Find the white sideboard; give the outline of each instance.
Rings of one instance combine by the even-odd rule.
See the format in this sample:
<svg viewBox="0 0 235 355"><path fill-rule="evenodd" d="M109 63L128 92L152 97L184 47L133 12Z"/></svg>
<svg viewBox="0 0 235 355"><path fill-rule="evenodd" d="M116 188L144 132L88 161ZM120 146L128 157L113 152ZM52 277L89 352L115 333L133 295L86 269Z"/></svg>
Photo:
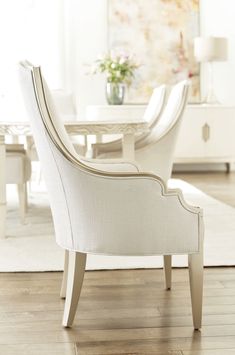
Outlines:
<svg viewBox="0 0 235 355"><path fill-rule="evenodd" d="M185 112L177 143L175 154L175 162L192 163L217 163L221 162L229 164L235 162L235 139L234 135L235 131L235 107L220 105L188 105Z"/></svg>
<svg viewBox="0 0 235 355"><path fill-rule="evenodd" d="M174 162L179 163L224 163L229 164L235 162L235 107L222 105L218 105L196 104L192 105L188 104L186 108L177 143ZM143 117L143 115L146 105L105 105L101 106L95 105L87 106L86 114L88 119L106 120L117 119L137 119Z"/></svg>

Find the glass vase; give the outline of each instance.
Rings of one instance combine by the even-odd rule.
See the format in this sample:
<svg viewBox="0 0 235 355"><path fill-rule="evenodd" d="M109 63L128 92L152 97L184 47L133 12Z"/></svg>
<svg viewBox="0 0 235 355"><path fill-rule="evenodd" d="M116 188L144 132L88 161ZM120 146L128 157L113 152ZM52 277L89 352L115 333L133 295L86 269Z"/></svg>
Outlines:
<svg viewBox="0 0 235 355"><path fill-rule="evenodd" d="M125 84L121 83L115 83L107 82L106 85L106 97L108 104L113 105L119 105L123 104L125 92Z"/></svg>

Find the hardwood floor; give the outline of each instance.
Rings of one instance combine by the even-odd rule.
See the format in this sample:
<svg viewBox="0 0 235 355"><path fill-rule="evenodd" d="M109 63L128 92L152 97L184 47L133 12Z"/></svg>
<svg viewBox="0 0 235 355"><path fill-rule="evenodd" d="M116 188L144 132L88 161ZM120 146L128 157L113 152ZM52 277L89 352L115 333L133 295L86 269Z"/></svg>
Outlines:
<svg viewBox="0 0 235 355"><path fill-rule="evenodd" d="M235 354L235 267L226 268L205 268L204 304L203 311L203 329L199 332L193 332L188 277L188 269L173 269L173 286L171 291L164 290L163 275L163 270L136 270L90 271L86 273L80 301L73 329L66 330L61 327L62 315L64 301L59 298L60 285L62 273L0 273L0 355L39 355L122 354L220 355L230 355ZM193 184L218 199L235 206L235 174L214 173L210 174L178 174L174 176L183 179Z"/></svg>

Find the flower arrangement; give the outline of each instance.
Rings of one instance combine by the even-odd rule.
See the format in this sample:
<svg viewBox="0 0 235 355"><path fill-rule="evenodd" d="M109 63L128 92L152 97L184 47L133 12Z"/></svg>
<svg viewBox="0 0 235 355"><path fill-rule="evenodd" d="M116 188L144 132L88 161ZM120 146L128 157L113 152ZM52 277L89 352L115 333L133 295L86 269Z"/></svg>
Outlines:
<svg viewBox="0 0 235 355"><path fill-rule="evenodd" d="M134 76L134 71L139 67L139 63L135 59L133 55L129 55L123 51L116 52L118 51L111 50L110 52L100 56L98 58L95 62L93 69L93 74L102 73L106 73L107 77L107 82L112 83L124 83L130 85L132 80Z"/></svg>

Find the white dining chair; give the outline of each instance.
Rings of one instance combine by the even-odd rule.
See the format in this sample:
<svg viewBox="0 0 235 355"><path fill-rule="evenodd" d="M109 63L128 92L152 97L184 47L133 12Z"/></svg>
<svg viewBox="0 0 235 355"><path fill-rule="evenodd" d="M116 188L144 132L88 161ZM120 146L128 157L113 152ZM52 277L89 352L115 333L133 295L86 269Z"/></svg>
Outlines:
<svg viewBox="0 0 235 355"><path fill-rule="evenodd" d="M19 207L20 217L21 223L25 223L25 217L27 209L27 183L30 179L31 175L31 163L23 144L6 144L6 184L16 184L18 189Z"/></svg>
<svg viewBox="0 0 235 355"><path fill-rule="evenodd" d="M48 190L54 223L56 240L59 246L66 250L65 267L61 293L65 300L63 324L66 328L72 326L82 286L85 269L87 254L116 255L134 256L141 255L164 255L167 287L171 288L171 255L178 254L187 254L189 261L189 269L194 329L201 328L202 308L203 273L203 226L202 209L187 204L179 190L168 190L163 180L154 174L146 173L139 173L135 165L123 163L112 171L95 161L90 164L80 158L74 149L54 107L50 93L41 73L40 67L35 67L27 62L22 62L20 69L21 85L30 119L35 141Z"/></svg>
<svg viewBox="0 0 235 355"><path fill-rule="evenodd" d="M143 120L149 123L149 131L145 133L138 134L135 138L135 149L138 149L147 138L151 131L156 125L161 115L165 103L166 95L166 85L162 85L155 88L151 96L143 116ZM122 139L117 139L112 141L104 143L98 143L92 144L92 157L95 158L103 154L112 152L118 153L121 158L122 150Z"/></svg>
<svg viewBox="0 0 235 355"><path fill-rule="evenodd" d="M153 128L148 136L147 136L136 146L135 153L135 159L141 168L142 171L149 171L158 175L159 175L166 183L171 176L174 158L174 152L184 112L187 102L189 85L189 81L185 80L173 86L164 109L157 123ZM105 153L97 154L96 157L104 159L106 158L111 159L121 157L120 152L106 152Z"/></svg>

